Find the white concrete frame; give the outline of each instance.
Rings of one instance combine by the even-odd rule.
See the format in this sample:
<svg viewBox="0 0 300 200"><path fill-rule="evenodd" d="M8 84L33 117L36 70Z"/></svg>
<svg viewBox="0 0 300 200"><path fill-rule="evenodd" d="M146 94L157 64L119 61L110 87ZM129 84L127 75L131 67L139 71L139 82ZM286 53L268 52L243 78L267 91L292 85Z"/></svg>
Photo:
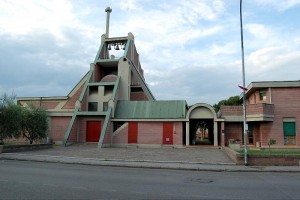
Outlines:
<svg viewBox="0 0 300 200"><path fill-rule="evenodd" d="M191 113L198 108L204 107L204 108L208 109L209 113L197 113L199 116L199 118L193 118L196 119L213 119L214 121L214 146L218 146L218 131L217 126L218 128L217 121L217 116L215 112L213 107L211 105L203 103L198 103L189 108L189 109L186 115L186 146L189 146L190 144L190 126L189 128L190 123L189 122L191 118ZM207 115L210 114L210 116Z"/></svg>

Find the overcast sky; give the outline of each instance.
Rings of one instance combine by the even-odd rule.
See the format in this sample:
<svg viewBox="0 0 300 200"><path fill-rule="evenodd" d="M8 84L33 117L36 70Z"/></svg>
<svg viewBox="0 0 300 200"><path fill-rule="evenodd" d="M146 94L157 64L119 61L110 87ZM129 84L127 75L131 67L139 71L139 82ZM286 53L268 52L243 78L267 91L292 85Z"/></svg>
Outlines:
<svg viewBox="0 0 300 200"><path fill-rule="evenodd" d="M110 28L110 37L127 36L128 32L132 32L135 37L135 41L140 57L140 61L145 73L145 79L157 100L187 100L189 105L196 103L205 103L214 104L221 100L241 93L242 75L239 16L239 0L107 0L0 0L0 94L13 92L20 97L66 96L78 82L89 70L89 64L93 62L100 44L100 37L105 31L105 22L106 14L104 10L108 5L112 8ZM271 81L300 80L300 0L243 0L243 9L246 85L254 81Z"/></svg>

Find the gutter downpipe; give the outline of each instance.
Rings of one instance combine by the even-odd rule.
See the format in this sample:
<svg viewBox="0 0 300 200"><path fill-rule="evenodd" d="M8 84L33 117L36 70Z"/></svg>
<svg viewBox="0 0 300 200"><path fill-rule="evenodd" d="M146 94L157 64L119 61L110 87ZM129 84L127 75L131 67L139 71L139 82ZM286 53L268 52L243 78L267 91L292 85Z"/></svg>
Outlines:
<svg viewBox="0 0 300 200"><path fill-rule="evenodd" d="M247 131L246 114L246 90L243 90L243 125L244 143L244 163L246 167L248 164L248 159L247 140ZM245 89L245 74L244 57L244 53L243 36L243 32L242 15L242 0L240 0L240 21L241 37L241 41L242 59L242 64L243 82L243 86Z"/></svg>

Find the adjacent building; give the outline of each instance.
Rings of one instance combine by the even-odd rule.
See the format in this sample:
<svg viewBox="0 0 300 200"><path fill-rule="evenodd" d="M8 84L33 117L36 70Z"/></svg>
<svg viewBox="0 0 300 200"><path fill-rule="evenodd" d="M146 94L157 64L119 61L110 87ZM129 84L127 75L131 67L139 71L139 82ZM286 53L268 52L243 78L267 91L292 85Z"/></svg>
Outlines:
<svg viewBox="0 0 300 200"><path fill-rule="evenodd" d="M246 94L247 104L246 110L247 116L248 132L248 136L247 140L249 145L260 146L268 146L268 142L271 138L276 140L276 146L285 147L299 147L299 143L300 139L299 135L300 129L299 125L300 123L300 81L269 81L265 82L253 82L248 86ZM220 121L224 136L224 145L228 144L229 139L235 139L243 141L243 133L242 120L243 110L242 106L222 106L219 115Z"/></svg>

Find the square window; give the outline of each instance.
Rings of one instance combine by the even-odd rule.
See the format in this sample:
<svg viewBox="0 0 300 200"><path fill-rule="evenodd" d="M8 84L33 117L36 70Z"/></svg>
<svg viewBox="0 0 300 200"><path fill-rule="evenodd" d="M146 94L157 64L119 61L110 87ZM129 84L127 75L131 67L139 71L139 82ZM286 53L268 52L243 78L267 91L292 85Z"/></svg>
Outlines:
<svg viewBox="0 0 300 200"><path fill-rule="evenodd" d="M89 95L97 95L98 93L98 86L90 86L89 89Z"/></svg>
<svg viewBox="0 0 300 200"><path fill-rule="evenodd" d="M295 139L296 137L296 124L293 120L292 118L286 118L285 120L284 118L283 126L284 140L284 144L287 145L295 145L296 143Z"/></svg>
<svg viewBox="0 0 300 200"><path fill-rule="evenodd" d="M88 111L98 111L98 103L96 102L88 102Z"/></svg>
<svg viewBox="0 0 300 200"><path fill-rule="evenodd" d="M264 100L262 101L266 100L266 91L265 90L261 90L260 93L260 100Z"/></svg>

